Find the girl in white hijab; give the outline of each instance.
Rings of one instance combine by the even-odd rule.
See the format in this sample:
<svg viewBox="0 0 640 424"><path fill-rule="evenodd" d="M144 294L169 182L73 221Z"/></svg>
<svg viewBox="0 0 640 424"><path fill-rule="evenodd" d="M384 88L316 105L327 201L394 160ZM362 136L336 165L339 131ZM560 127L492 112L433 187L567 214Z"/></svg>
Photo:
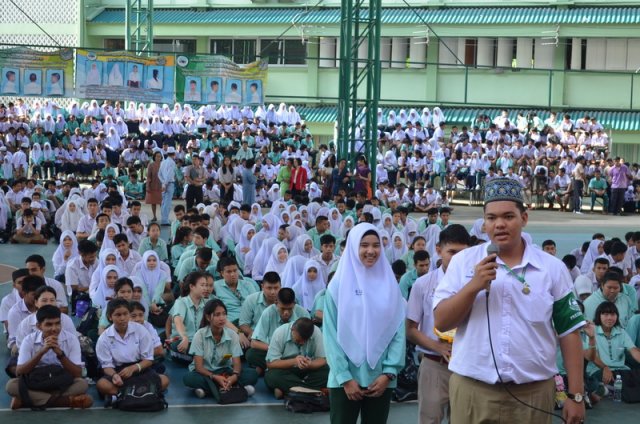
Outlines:
<svg viewBox="0 0 640 424"><path fill-rule="evenodd" d="M348 231L354 227L355 223L354 219L350 214L343 219L339 234L342 238L346 237Z"/></svg>
<svg viewBox="0 0 640 424"><path fill-rule="evenodd" d="M390 396L381 397L386 389L393 389L396 385L384 373L398 374L404 365L405 337L404 323L407 304L402 297L390 264L386 261L382 252L380 235L373 225L365 223L356 226L350 233L345 250L327 292L323 314L323 332L330 372L328 382L332 397L350 404L347 408L334 408L331 415L341 422L356 422L350 414L353 409L360 410L363 416L389 407ZM365 403L348 400L346 393L380 398L369 406ZM347 373L349 381L339 376L343 373ZM367 388L366 393L360 388Z"/></svg>
<svg viewBox="0 0 640 424"><path fill-rule="evenodd" d="M251 239L255 236L255 227L250 224L244 224L241 230L241 234L240 238L235 247L235 256L238 262L240 269L244 271L245 267L245 256L250 250Z"/></svg>
<svg viewBox="0 0 640 424"><path fill-rule="evenodd" d="M79 222L84 216L76 200L72 199L66 203L66 207L62 215L60 226L60 229L64 232L69 231L75 234Z"/></svg>
<svg viewBox="0 0 640 424"><path fill-rule="evenodd" d="M270 104L266 113L266 118L265 116L266 124L267 125L271 123L277 124L279 124L276 112L275 105L271 104Z"/></svg>
<svg viewBox="0 0 640 424"><path fill-rule="evenodd" d="M261 281L266 271L265 270L268 263L272 254L273 247L279 243L276 237L268 237L259 245L259 249L253 261L251 272L252 278L257 281ZM254 235L254 240L256 237Z"/></svg>
<svg viewBox="0 0 640 424"><path fill-rule="evenodd" d="M288 121L286 122L290 125L295 125L295 124L300 122L301 120L300 114L297 112L295 106L291 105L289 108L288 117Z"/></svg>
<svg viewBox="0 0 640 424"><path fill-rule="evenodd" d="M438 107L433 107L432 122L435 129L439 126L440 122L444 122L445 121L445 117L440 108Z"/></svg>
<svg viewBox="0 0 640 424"><path fill-rule="evenodd" d="M76 257L79 256L77 239L72 231L67 230L62 232L59 240L60 242L54 253L52 260L54 268L54 275L57 277L65 274L67 263Z"/></svg>
<svg viewBox="0 0 640 424"><path fill-rule="evenodd" d="M396 116L395 112L396 111L390 110L387 116L387 126L393 128L397 122L396 120Z"/></svg>
<svg viewBox="0 0 640 424"><path fill-rule="evenodd" d="M288 114L286 105L285 103L281 103L276 113L277 120L277 124L287 123L289 114Z"/></svg>
<svg viewBox="0 0 640 424"><path fill-rule="evenodd" d="M288 258L288 252L286 246L282 243L278 242L272 247L271 251L271 255L267 264L265 268L264 273L271 272L271 271L276 272L279 274L283 274Z"/></svg>
<svg viewBox="0 0 640 424"><path fill-rule="evenodd" d="M115 245L113 241L113 237L121 232L118 225L112 223L107 225L105 229L104 236L101 247L100 252L101 252L107 249L115 249Z"/></svg>
<svg viewBox="0 0 640 424"><path fill-rule="evenodd" d="M604 245L604 241L597 239L590 241L589 247L584 257L582 265L580 269L582 274L585 274L592 271L593 265L596 259L604 253L603 247Z"/></svg>
<svg viewBox="0 0 640 424"><path fill-rule="evenodd" d="M263 217L262 212L262 208L260 204L258 203L253 203L251 206L251 211L249 219L249 222L255 224L261 221Z"/></svg>
<svg viewBox="0 0 640 424"><path fill-rule="evenodd" d="M313 246L313 242L310 236L306 234L301 234L295 241L290 254L291 257L297 256L301 256L309 259L321 253Z"/></svg>
<svg viewBox="0 0 640 424"><path fill-rule="evenodd" d="M94 306L104 310L111 299L115 297L115 292L114 290L115 284L121 273L120 269L114 265L107 265L101 272L97 289L91 297Z"/></svg>
<svg viewBox="0 0 640 424"><path fill-rule="evenodd" d="M296 298L299 304L309 311L313 310L314 300L318 292L326 288L326 278L324 275L324 269L316 260L307 260L301 278L294 284L292 288L296 294Z"/></svg>
<svg viewBox="0 0 640 424"><path fill-rule="evenodd" d="M261 232L265 232L271 237L277 237L279 228L282 223L279 217L274 214L278 212L274 211L272 207L272 212L263 216L262 221L262 227Z"/></svg>
<svg viewBox="0 0 640 424"><path fill-rule="evenodd" d="M424 107L420 118L423 128L429 128L432 124L431 119L431 115L430 111L428 107Z"/></svg>
<svg viewBox="0 0 640 424"><path fill-rule="evenodd" d="M263 243L268 237L267 233L257 232L252 238L249 245L250 249L244 256L244 267L243 271L245 275L250 275L253 277L252 272L254 263L257 255Z"/></svg>
<svg viewBox="0 0 640 424"><path fill-rule="evenodd" d="M311 200L322 197L322 192L317 183L312 181L309 185L309 199Z"/></svg>
<svg viewBox="0 0 640 424"><path fill-rule="evenodd" d="M274 183L268 191L267 193L267 197L270 202L273 203L277 201L281 198L280 188L279 184Z"/></svg>
<svg viewBox="0 0 640 424"><path fill-rule="evenodd" d="M292 288L300 279L302 277L305 265L309 259L305 257L301 256L295 256L291 255L288 260L283 273L281 275L282 288Z"/></svg>
<svg viewBox="0 0 640 424"><path fill-rule="evenodd" d="M330 229L331 233L335 235L339 234L343 219L338 209L334 207L330 209L329 213Z"/></svg>
<svg viewBox="0 0 640 424"><path fill-rule="evenodd" d="M165 292L166 285L171 282L171 278L160 266L160 260L158 254L152 250L148 250L143 254L142 259L136 266L132 276L144 284L148 298L151 313L158 312L158 305L165 304L165 300L163 296Z"/></svg>
<svg viewBox="0 0 640 424"><path fill-rule="evenodd" d="M404 237L402 233L397 231L393 233L391 239L391 264L397 260L401 260L408 251L407 243L405 241Z"/></svg>

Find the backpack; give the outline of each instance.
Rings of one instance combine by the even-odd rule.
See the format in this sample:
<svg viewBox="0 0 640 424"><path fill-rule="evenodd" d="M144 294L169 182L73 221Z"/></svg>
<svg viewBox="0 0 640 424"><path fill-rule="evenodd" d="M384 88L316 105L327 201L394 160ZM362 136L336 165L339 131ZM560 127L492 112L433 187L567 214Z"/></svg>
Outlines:
<svg viewBox="0 0 640 424"><path fill-rule="evenodd" d="M329 398L323 392L299 387L292 387L289 392L285 397L285 401L284 405L286 410L296 413L301 413L326 412L330 410Z"/></svg>
<svg viewBox="0 0 640 424"><path fill-rule="evenodd" d="M144 412L154 412L166 409L168 405L162 393L160 376L150 369L146 369L143 373L135 375L124 381L124 385L120 390L112 407L125 411Z"/></svg>
<svg viewBox="0 0 640 424"><path fill-rule="evenodd" d="M400 372L397 377L397 386L393 391L393 399L398 402L403 402L417 399L418 379L418 365L415 361L415 345L407 342L405 366Z"/></svg>
<svg viewBox="0 0 640 424"><path fill-rule="evenodd" d="M89 337L91 332L96 332L98 328L99 320L97 308L91 306L83 316L76 330L83 335Z"/></svg>

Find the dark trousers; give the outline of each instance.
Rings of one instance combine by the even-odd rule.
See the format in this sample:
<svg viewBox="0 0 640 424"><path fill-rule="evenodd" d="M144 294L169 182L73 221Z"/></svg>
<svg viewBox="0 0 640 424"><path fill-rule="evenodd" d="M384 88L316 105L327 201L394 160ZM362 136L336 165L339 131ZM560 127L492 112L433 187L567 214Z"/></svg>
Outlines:
<svg viewBox="0 0 640 424"><path fill-rule="evenodd" d="M247 363L251 366L255 368L261 368L262 370L266 370L266 357L267 351L251 348L245 352L245 356Z"/></svg>
<svg viewBox="0 0 640 424"><path fill-rule="evenodd" d="M573 211L581 211L582 205L582 197L584 185L584 182L580 180L573 180Z"/></svg>
<svg viewBox="0 0 640 424"><path fill-rule="evenodd" d="M265 382L271 390L278 388L287 393L292 387L299 386L307 388L319 390L327 386L329 367L326 365L315 370L302 370L298 368L284 369L268 369L265 375Z"/></svg>
<svg viewBox="0 0 640 424"><path fill-rule="evenodd" d="M216 401L220 401L220 396L219 389L216 383L210 379L192 370L183 377L183 384L188 387L196 389L201 388L209 395L213 397ZM238 386L243 387L249 385L255 385L258 380L258 376L255 370L247 367L243 367L239 376L238 377ZM230 375L233 371L230 369L220 369L213 372L214 374L219 375L225 374Z"/></svg>
<svg viewBox="0 0 640 424"><path fill-rule="evenodd" d="M199 203L203 203L203 195L202 186L188 185L186 193L186 209L188 210Z"/></svg>
<svg viewBox="0 0 640 424"><path fill-rule="evenodd" d="M612 188L611 190L612 194L611 199L611 205L610 205L612 213L616 214L622 212L622 208L624 203L624 197L626 190L625 188Z"/></svg>
<svg viewBox="0 0 640 424"><path fill-rule="evenodd" d="M359 414L361 418L361 424L386 424L389 412L392 393L393 389L387 389L381 397L365 397L360 401L352 401L348 399L343 388L330 388L330 403L331 407L330 414L330 420L331 424L356 424Z"/></svg>

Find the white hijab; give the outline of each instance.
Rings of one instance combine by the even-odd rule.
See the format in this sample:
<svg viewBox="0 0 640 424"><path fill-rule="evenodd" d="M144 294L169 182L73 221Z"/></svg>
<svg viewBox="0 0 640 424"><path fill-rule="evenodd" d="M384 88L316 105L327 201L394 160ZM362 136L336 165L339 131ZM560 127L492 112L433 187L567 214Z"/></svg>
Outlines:
<svg viewBox="0 0 640 424"><path fill-rule="evenodd" d="M115 294L114 288L109 288L106 280L108 273L113 271L117 273L119 279L120 278L121 270L117 266L113 265L107 265L101 272L97 290L91 297L94 306L98 306L104 310L108 303L108 298L113 298Z"/></svg>
<svg viewBox="0 0 640 424"><path fill-rule="evenodd" d="M591 241L588 249L583 259L582 265L580 270L582 274L585 274L592 270L594 262L600 255L598 251L599 245L605 243L601 240L596 239Z"/></svg>
<svg viewBox="0 0 640 424"><path fill-rule="evenodd" d="M310 311L313 308L314 300L317 294L326 287L326 278L324 275L324 268L316 260L308 260L305 264L301 278L299 278L292 288L296 294L296 298L298 301L305 309ZM307 275L309 268L315 268L317 272L317 278L313 281L309 281Z"/></svg>
<svg viewBox="0 0 640 424"><path fill-rule="evenodd" d="M311 252L307 252L304 250L304 246L307 241L312 241L311 237L307 234L303 234L298 236L295 241L290 253L290 256L301 256L308 259L314 257L320 253L316 248L312 246Z"/></svg>
<svg viewBox="0 0 640 424"><path fill-rule="evenodd" d="M283 273L281 276L282 287L292 288L301 277L304 270L305 264L310 260L307 258L299 255L295 256L291 255L288 260Z"/></svg>
<svg viewBox="0 0 640 424"><path fill-rule="evenodd" d="M152 250L148 250L143 255L139 268L135 274L146 287L147 292L151 299L153 299L156 289L159 284L164 284L170 280L170 276L163 272L160 265L161 261L157 253ZM151 270L147 267L147 261L150 256L154 256L156 260L156 265L155 269Z"/></svg>
<svg viewBox="0 0 640 424"><path fill-rule="evenodd" d="M124 84L122 73L121 73L119 64L116 63L112 68L109 74L108 79L108 85L111 86L123 86Z"/></svg>
<svg viewBox="0 0 640 424"><path fill-rule="evenodd" d="M254 280L261 280L265 272L266 267L270 259L271 254L273 246L279 243L276 237L266 237L263 241L258 250L252 264L252 271L251 275ZM254 238L258 236L258 234L255 235Z"/></svg>
<svg viewBox="0 0 640 424"><path fill-rule="evenodd" d="M366 362L370 368L374 369L405 319L406 303L401 294L390 264L386 261L382 252L374 265L368 268L363 265L359 257L360 243L366 232L371 231L380 237L377 228L371 224L363 223L354 227L348 237L346 247L327 292L337 306L337 336L338 344L352 363L357 367L361 366Z"/></svg>
<svg viewBox="0 0 640 424"><path fill-rule="evenodd" d="M286 247L283 243L279 242L272 247L270 256L264 271L265 274L271 271L277 272L279 274L283 274L288 258L288 252ZM283 249L287 252L287 257L282 263L278 258L280 250Z"/></svg>
<svg viewBox="0 0 640 424"><path fill-rule="evenodd" d="M101 247L100 252L101 253L107 249L115 249L116 248L114 243L112 239L109 239L107 233L109 228L114 228L115 232L116 235L120 233L120 230L117 224L112 223L110 224L109 224L105 227L104 236Z"/></svg>
<svg viewBox="0 0 640 424"><path fill-rule="evenodd" d="M401 259L407 253L408 249L405 239L402 233L397 231L392 234L390 242L391 242L391 264L397 260ZM402 242L402 247L397 249L395 242L398 237Z"/></svg>
<svg viewBox="0 0 640 424"><path fill-rule="evenodd" d="M69 231L75 233L77 230L78 224L80 220L84 215L81 210L80 204L74 200L69 200L63 213L61 219L61 227L60 227L63 232ZM75 212L71 212L69 208L69 204L75 204L76 208Z"/></svg>
<svg viewBox="0 0 640 424"><path fill-rule="evenodd" d="M59 244L54 253L52 260L55 270L65 269L67 263L76 257L79 256L77 239L73 232L69 230L65 230L67 231L63 231L59 239ZM72 245L70 249L71 254L67 260L64 259L65 251L66 250L63 244L64 239L68 237L72 240Z"/></svg>

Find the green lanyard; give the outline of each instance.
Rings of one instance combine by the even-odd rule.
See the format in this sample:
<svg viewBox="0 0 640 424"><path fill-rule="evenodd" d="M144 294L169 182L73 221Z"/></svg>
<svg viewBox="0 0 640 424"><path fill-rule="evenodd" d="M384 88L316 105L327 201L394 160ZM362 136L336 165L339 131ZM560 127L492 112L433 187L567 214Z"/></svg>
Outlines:
<svg viewBox="0 0 640 424"><path fill-rule="evenodd" d="M526 295L530 294L531 291L529 286L525 279L525 276L527 269L526 265L521 275L516 274L510 267L505 264L501 264L506 271L512 276L518 280L523 286L522 291L522 293Z"/></svg>

